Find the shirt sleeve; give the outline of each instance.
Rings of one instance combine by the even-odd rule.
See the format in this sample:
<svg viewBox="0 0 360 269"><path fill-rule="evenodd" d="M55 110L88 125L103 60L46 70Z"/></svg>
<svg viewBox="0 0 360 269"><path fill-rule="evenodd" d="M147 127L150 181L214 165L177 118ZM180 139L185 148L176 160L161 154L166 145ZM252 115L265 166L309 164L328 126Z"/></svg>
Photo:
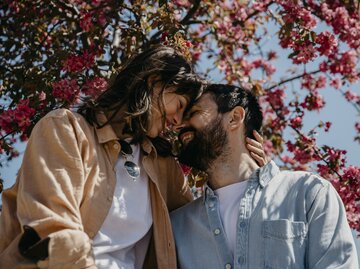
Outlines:
<svg viewBox="0 0 360 269"><path fill-rule="evenodd" d="M84 189L85 179L82 161L82 155L86 149L86 138L78 124L75 118L65 113L44 117L34 128L28 143L18 177L19 186L18 191L18 207L17 212L21 226L28 226L35 230L42 240L48 240L48 257L45 262L41 261L43 265L42 268L96 268L94 261L90 239L84 231L80 211L80 207Z"/></svg>
<svg viewBox="0 0 360 269"><path fill-rule="evenodd" d="M319 269L326 268L347 268L358 269L358 261L356 249L352 233L347 221L345 208L338 194L330 182L325 182L318 192L314 200L308 213L308 232L307 261L308 265L307 268Z"/></svg>

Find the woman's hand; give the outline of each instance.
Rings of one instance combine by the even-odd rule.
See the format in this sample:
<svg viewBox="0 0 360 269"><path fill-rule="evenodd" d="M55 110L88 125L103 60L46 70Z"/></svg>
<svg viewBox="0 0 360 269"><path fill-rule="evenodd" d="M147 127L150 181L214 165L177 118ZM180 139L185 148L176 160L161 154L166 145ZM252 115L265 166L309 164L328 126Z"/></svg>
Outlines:
<svg viewBox="0 0 360 269"><path fill-rule="evenodd" d="M246 146L254 160L261 166L262 166L266 165L269 161L263 149L263 139L261 135L256 131L254 129L253 133L256 140L246 137Z"/></svg>

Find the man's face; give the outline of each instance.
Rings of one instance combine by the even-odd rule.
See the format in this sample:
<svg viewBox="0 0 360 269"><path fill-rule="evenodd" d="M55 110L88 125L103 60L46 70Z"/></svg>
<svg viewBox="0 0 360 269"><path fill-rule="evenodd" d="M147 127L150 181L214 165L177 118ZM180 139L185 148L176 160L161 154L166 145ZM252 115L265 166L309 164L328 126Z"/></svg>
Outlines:
<svg viewBox="0 0 360 269"><path fill-rule="evenodd" d="M213 100L210 94L204 94L200 99L190 110L187 115L187 119L185 121L185 127L180 131L179 138L183 146L178 160L182 163L203 171L207 171L211 166L212 162L218 158L223 153L228 140L226 132L223 127L222 114L218 113L216 104Z"/></svg>

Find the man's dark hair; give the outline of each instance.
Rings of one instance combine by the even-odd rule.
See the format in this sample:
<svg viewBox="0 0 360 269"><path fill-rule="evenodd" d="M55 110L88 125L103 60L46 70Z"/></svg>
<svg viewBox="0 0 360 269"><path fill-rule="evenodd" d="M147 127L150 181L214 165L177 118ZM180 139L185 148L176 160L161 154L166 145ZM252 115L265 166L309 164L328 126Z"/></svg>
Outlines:
<svg viewBox="0 0 360 269"><path fill-rule="evenodd" d="M96 124L98 128L103 127L97 121L96 116L97 112L102 111L107 112L111 115L107 122L111 123L114 119L114 117L120 110L124 110L124 117L127 117L125 132L132 136L132 142L139 142L143 140L149 127L149 122L154 86L158 83L162 88L160 97L164 90L169 87L174 87L174 93L188 97L190 107L201 94L203 85L203 81L194 73L191 65L184 56L171 47L167 46L158 45L152 47L133 57L127 61L117 75L111 86L94 101L87 101L79 107L78 112L84 116L88 122ZM159 98L159 107L163 109L162 98Z"/></svg>
<svg viewBox="0 0 360 269"><path fill-rule="evenodd" d="M254 94L249 91L237 86L221 84L210 84L204 89L204 93L210 93L216 103L218 107L218 112L223 114L230 111L237 106L241 106L245 111L245 117L244 121L245 129L245 136L252 138L254 139L253 130L260 132L262 125L263 118L261 108L257 99Z"/></svg>

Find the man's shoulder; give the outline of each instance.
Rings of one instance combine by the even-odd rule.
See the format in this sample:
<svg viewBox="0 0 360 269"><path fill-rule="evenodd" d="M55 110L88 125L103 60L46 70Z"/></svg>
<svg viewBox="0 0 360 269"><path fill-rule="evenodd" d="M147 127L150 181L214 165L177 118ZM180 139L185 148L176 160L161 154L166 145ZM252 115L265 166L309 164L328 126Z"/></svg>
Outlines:
<svg viewBox="0 0 360 269"><path fill-rule="evenodd" d="M201 210L205 207L203 197L200 197L196 199L179 208L175 210L170 213L170 217L172 222L175 222L179 220L186 220L187 218L191 218L192 216L196 216L200 210Z"/></svg>
<svg viewBox="0 0 360 269"><path fill-rule="evenodd" d="M296 184L308 186L316 185L325 186L329 186L327 185L331 183L327 180L326 180L319 175L311 172L303 171L295 171L283 170L276 176L280 177L281 183L285 183L286 182L290 184Z"/></svg>
<svg viewBox="0 0 360 269"><path fill-rule="evenodd" d="M321 192L328 192L332 187L331 182L325 179L318 175L311 172L301 171L289 171L283 170L275 177L271 181L272 188L274 192L281 193L281 192L286 193L290 195L295 193L298 198L302 197L307 200L313 201L317 195Z"/></svg>

